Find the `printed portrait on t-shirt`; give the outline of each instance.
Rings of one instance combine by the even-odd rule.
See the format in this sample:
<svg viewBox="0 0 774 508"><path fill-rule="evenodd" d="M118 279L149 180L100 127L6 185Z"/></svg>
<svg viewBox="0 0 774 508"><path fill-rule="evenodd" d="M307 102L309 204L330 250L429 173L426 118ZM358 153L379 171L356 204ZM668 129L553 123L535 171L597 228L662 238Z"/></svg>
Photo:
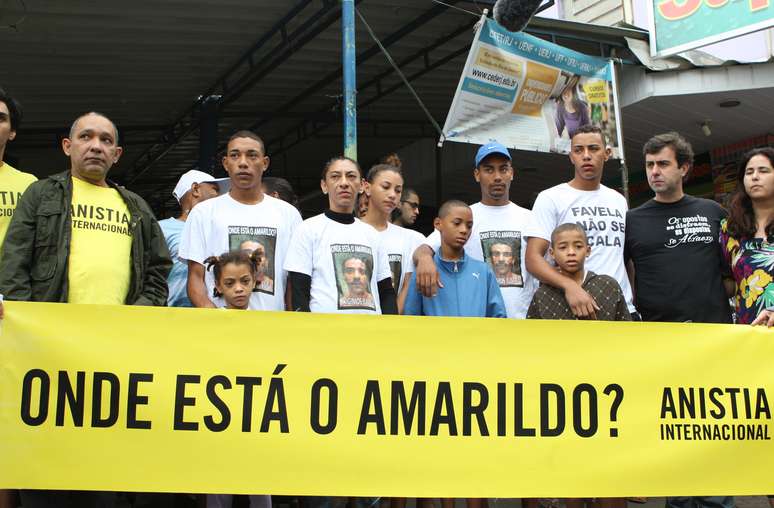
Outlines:
<svg viewBox="0 0 774 508"><path fill-rule="evenodd" d="M342 310L349 309L356 309L375 310L375 302L371 287L374 263L371 248L367 246L355 244L332 244L331 249L338 293L338 309Z"/></svg>
<svg viewBox="0 0 774 508"><path fill-rule="evenodd" d="M402 271L402 254L389 254L388 257L389 265L391 273L393 287L397 294L400 283Z"/></svg>
<svg viewBox="0 0 774 508"><path fill-rule="evenodd" d="M520 231L490 231L479 233L481 241L483 254L486 262L491 266L500 287L524 287L523 278L521 271L521 243L522 235Z"/></svg>
<svg viewBox="0 0 774 508"><path fill-rule="evenodd" d="M229 229L229 247L230 251L243 250L252 252L257 251L260 258L258 265L257 282L255 291L273 295L274 291L275 269L275 252L277 237L277 229L264 227L232 226Z"/></svg>

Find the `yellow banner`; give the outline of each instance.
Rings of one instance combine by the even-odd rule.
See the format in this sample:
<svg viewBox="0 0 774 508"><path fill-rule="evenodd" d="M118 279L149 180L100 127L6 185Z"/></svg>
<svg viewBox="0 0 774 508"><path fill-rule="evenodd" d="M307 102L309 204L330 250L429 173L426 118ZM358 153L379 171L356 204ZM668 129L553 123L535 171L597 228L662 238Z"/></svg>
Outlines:
<svg viewBox="0 0 774 508"><path fill-rule="evenodd" d="M0 340L0 488L91 489L95 490L424 497L555 497L701 495L747 495L774 492L774 465L770 398L773 388L774 331L743 326L532 321L246 312L239 311L67 305L7 302Z"/></svg>

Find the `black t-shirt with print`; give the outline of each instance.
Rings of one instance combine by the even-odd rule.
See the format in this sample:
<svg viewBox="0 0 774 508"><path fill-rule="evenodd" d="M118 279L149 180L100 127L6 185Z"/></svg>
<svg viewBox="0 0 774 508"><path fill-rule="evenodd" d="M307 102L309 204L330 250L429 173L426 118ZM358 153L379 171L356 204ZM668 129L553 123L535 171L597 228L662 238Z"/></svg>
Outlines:
<svg viewBox="0 0 774 508"><path fill-rule="evenodd" d="M722 281L723 266L719 240L719 226L726 213L715 201L685 195L680 201L666 204L651 200L627 213L626 222L625 257L633 261L635 269L635 296L636 306L644 321L720 323L731 323L731 312Z"/></svg>

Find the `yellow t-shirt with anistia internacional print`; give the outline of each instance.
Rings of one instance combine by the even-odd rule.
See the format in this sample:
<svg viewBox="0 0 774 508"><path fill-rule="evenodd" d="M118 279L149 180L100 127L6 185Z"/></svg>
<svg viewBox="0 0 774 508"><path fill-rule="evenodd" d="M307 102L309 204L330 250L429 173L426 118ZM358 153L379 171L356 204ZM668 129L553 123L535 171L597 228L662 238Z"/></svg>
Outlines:
<svg viewBox="0 0 774 508"><path fill-rule="evenodd" d="M124 200L114 188L96 186L73 177L73 189L71 217L72 221L71 229L72 233L69 257L68 276L69 291L68 296L68 303L105 304L124 304L129 285L131 273L131 253L132 237L130 227L130 215Z"/></svg>
<svg viewBox="0 0 774 508"><path fill-rule="evenodd" d="M0 245L2 245L14 212L18 204L19 199L29 185L36 181L36 177L28 173L21 172L7 163L0 162Z"/></svg>

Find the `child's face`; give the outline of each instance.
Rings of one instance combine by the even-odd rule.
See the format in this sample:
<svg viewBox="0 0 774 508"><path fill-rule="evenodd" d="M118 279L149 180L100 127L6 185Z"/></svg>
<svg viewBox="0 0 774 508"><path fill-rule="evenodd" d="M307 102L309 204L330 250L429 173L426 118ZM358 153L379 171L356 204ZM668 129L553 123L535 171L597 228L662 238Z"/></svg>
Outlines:
<svg viewBox="0 0 774 508"><path fill-rule="evenodd" d="M456 250L462 249L471 235L473 224L472 211L467 207L458 206L451 209L444 218L436 218L434 222L435 228L439 230L442 239L442 243Z"/></svg>
<svg viewBox="0 0 774 508"><path fill-rule="evenodd" d="M556 235L551 250L551 254L562 272L570 274L583 270L586 258L590 255L591 248L587 243L583 235L577 231L570 230L562 232Z"/></svg>
<svg viewBox="0 0 774 508"><path fill-rule="evenodd" d="M249 302L250 296L255 285L255 279L249 265L229 263L222 267L220 280L216 284L218 290L223 296L228 308L241 309L247 309Z"/></svg>

